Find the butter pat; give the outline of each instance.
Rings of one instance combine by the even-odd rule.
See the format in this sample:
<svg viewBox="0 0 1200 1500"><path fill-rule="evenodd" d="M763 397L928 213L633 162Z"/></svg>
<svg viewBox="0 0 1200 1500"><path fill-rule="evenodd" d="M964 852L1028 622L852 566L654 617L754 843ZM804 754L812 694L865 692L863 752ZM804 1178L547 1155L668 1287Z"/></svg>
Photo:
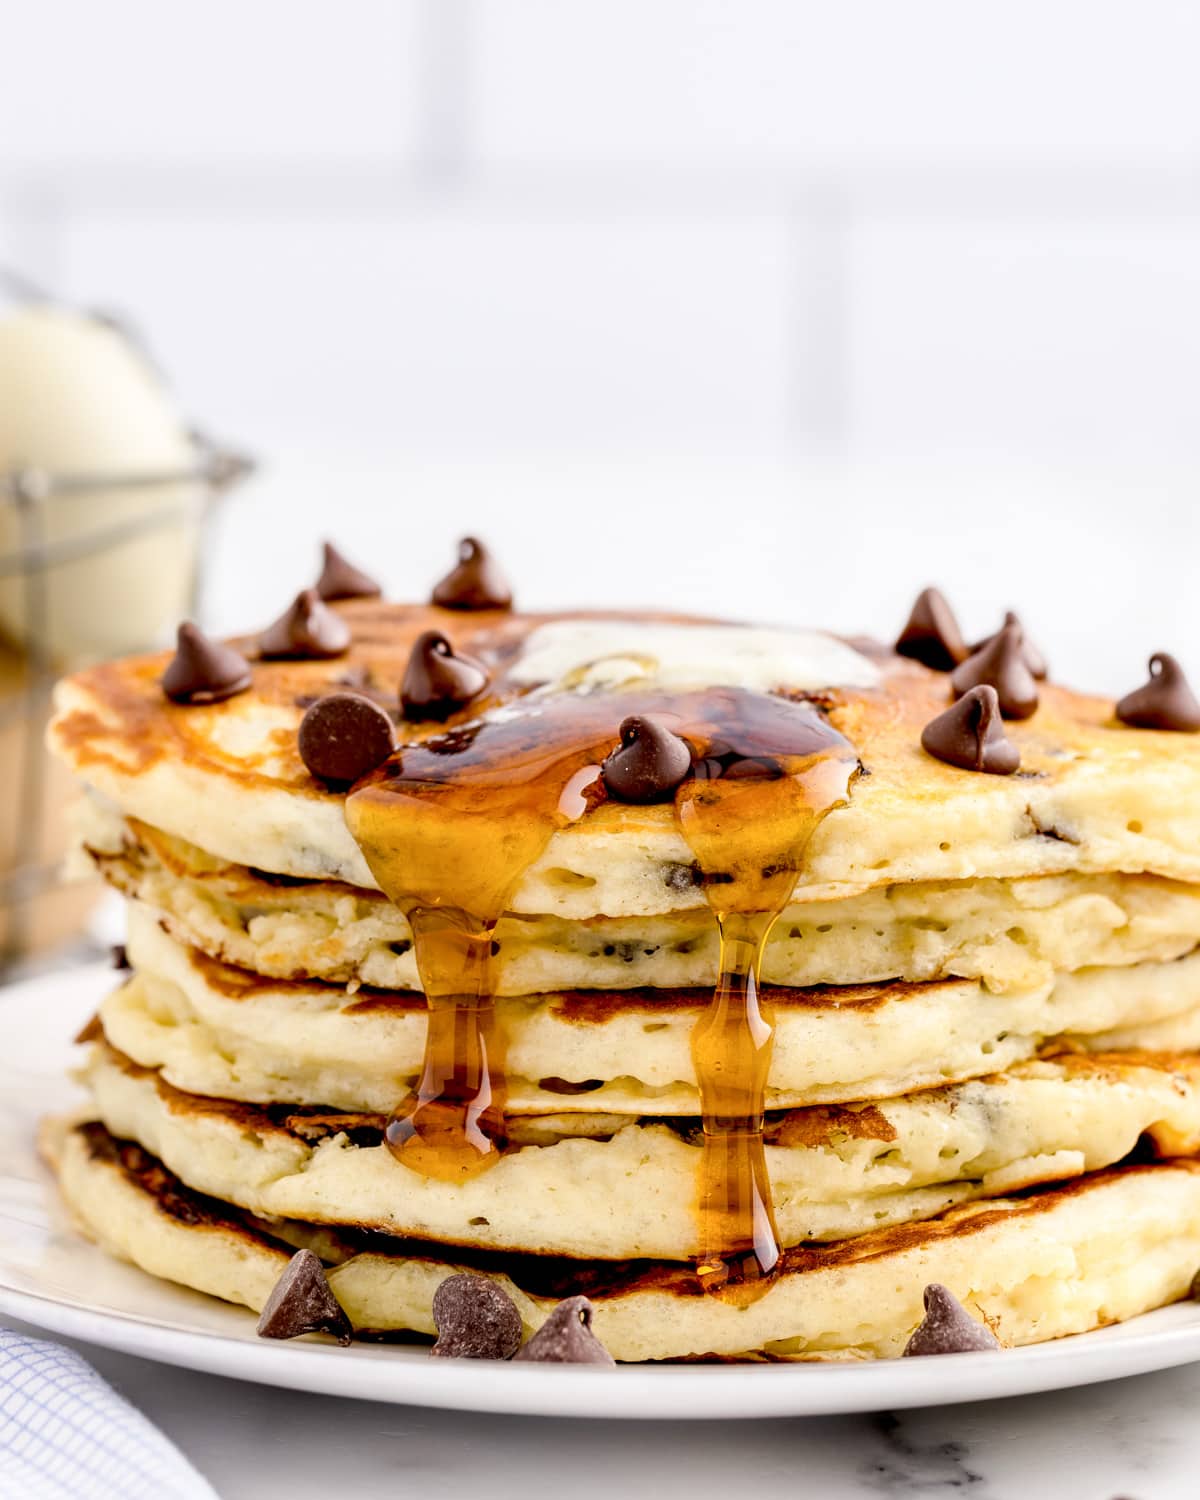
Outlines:
<svg viewBox="0 0 1200 1500"><path fill-rule="evenodd" d="M533 631L508 675L513 682L530 685L547 685L563 690L609 690L631 685L679 690L729 686L764 692L780 689L809 690L838 686L863 688L877 685L879 669L861 653L826 633L714 625L684 625L585 619L544 624Z"/></svg>

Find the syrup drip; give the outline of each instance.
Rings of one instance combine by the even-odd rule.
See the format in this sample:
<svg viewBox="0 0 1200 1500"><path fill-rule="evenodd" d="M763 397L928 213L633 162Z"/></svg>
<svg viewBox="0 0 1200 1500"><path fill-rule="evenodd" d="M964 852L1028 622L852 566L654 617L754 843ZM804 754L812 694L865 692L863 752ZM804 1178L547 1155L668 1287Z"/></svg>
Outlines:
<svg viewBox="0 0 1200 1500"><path fill-rule="evenodd" d="M387 1143L401 1162L424 1175L457 1180L493 1165L504 1148L502 1039L495 1034L491 936L524 872L540 857L555 832L580 817L604 795L598 764L617 742L619 724L629 714L655 715L693 746L697 775L680 786L674 807L678 826L694 855L721 934L720 976L711 1007L695 1027L693 1050L703 1114L698 1273L703 1287L747 1301L766 1288L780 1253L761 1136L773 1031L757 995L763 946L797 879L811 835L825 814L844 800L858 757L812 705L732 688L669 694L653 690L528 697L484 720L402 749L350 794L346 819L383 892L408 916L430 1013L422 1074L416 1091L400 1105L387 1126Z"/></svg>
<svg viewBox="0 0 1200 1500"><path fill-rule="evenodd" d="M707 880L705 890L720 931L720 970L712 1004L693 1030L692 1054L700 1090L704 1146L701 1164L698 1276L704 1288L747 1303L765 1291L782 1252L774 1217L763 1142L765 1094L773 1043L773 1022L758 1000L759 973L766 940L795 885L809 841L823 816L844 800L858 761L844 739L841 748L799 756L774 753L775 775L765 754L759 776L736 775L684 783L675 806L681 830L704 871L721 871L727 878ZM740 729L739 749L747 750L748 728ZM795 742L795 732L775 745Z"/></svg>

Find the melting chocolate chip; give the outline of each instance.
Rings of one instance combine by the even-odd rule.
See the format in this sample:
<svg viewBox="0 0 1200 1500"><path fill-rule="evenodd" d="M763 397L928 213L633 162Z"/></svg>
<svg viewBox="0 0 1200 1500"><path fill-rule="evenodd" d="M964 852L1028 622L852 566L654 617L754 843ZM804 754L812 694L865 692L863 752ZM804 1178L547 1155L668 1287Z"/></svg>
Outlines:
<svg viewBox="0 0 1200 1500"><path fill-rule="evenodd" d="M324 659L339 656L349 648L352 633L345 621L325 604L315 587L302 591L280 618L264 630L257 641L263 659Z"/></svg>
<svg viewBox="0 0 1200 1500"><path fill-rule="evenodd" d="M991 1330L971 1316L963 1306L945 1286L933 1282L924 1289L925 1317L912 1334L903 1351L904 1357L996 1350L1003 1347Z"/></svg>
<svg viewBox="0 0 1200 1500"><path fill-rule="evenodd" d="M260 1338L289 1339L308 1333L323 1332L332 1335L344 1346L351 1343L352 1331L350 1321L329 1287L321 1260L311 1250L303 1249L294 1255L273 1289L262 1311L256 1330Z"/></svg>
<svg viewBox="0 0 1200 1500"><path fill-rule="evenodd" d="M348 785L358 780L386 760L395 746L395 734L391 719L385 710L370 699L356 693L336 693L320 699L308 708L298 729L298 749L306 768L315 776L330 783Z"/></svg>
<svg viewBox="0 0 1200 1500"><path fill-rule="evenodd" d="M923 590L918 596L894 648L898 654L917 660L936 671L951 671L969 655L952 609L940 591L931 587Z"/></svg>
<svg viewBox="0 0 1200 1500"><path fill-rule="evenodd" d="M668 800L690 772L692 760L690 746L658 720L647 716L629 716L620 725L620 746L605 759L601 768L602 777L609 794L616 800L628 803L645 804Z"/></svg>
<svg viewBox="0 0 1200 1500"><path fill-rule="evenodd" d="M193 622L185 622L178 627L176 653L164 672L161 683L165 695L174 702L193 705L211 704L225 700L249 688L252 680L250 664L240 653L223 643L211 640Z"/></svg>
<svg viewBox="0 0 1200 1500"><path fill-rule="evenodd" d="M1038 707L1038 693L1036 683L1025 661L1023 651L1023 634L1020 626L1014 623L1005 626L976 652L954 670L951 680L954 693L960 696L976 685L988 685L996 690L1002 717L1010 719L1023 719L1032 715Z"/></svg>
<svg viewBox="0 0 1200 1500"><path fill-rule="evenodd" d="M1043 680L1048 676L1048 667L1044 656L1024 631L1024 627L1016 612L1006 611L1002 628L1015 625L1022 630L1022 653L1027 667L1034 679ZM990 635L969 648L971 655L975 654L991 642L995 637Z"/></svg>
<svg viewBox="0 0 1200 1500"><path fill-rule="evenodd" d="M1184 732L1200 732L1200 706L1178 661L1170 653L1154 653L1149 662L1150 679L1146 684L1122 698L1116 707L1116 716L1121 722L1135 727Z"/></svg>
<svg viewBox="0 0 1200 1500"><path fill-rule="evenodd" d="M431 602L444 608L464 610L507 609L512 608L512 593L507 581L487 548L477 538L467 537L459 543L459 562L434 588Z"/></svg>
<svg viewBox="0 0 1200 1500"><path fill-rule="evenodd" d="M324 601L332 601L358 598L379 597L382 591L379 583L352 563L328 540L323 545L323 567L316 585L317 592Z"/></svg>
<svg viewBox="0 0 1200 1500"><path fill-rule="evenodd" d="M110 959L111 967L117 971L132 971L132 965L129 959L126 944L116 944L111 946L110 953Z"/></svg>
<svg viewBox="0 0 1200 1500"><path fill-rule="evenodd" d="M592 1331L593 1305L585 1296L575 1296L560 1302L549 1315L541 1327L515 1356L516 1361L573 1363L613 1366L615 1361Z"/></svg>
<svg viewBox="0 0 1200 1500"><path fill-rule="evenodd" d="M947 710L929 723L922 732L921 744L928 754L950 765L969 770L1002 775L1013 774L1020 765L1020 750L1005 736L996 689L988 685L981 685L969 690Z"/></svg>
<svg viewBox="0 0 1200 1500"><path fill-rule="evenodd" d="M488 1277L461 1272L441 1282L434 1294L432 1309L438 1338L430 1352L436 1356L507 1361L519 1349L522 1331L521 1317L513 1301L497 1283Z"/></svg>
<svg viewBox="0 0 1200 1500"><path fill-rule="evenodd" d="M406 718L413 720L442 720L464 706L487 686L487 671L473 659L456 655L446 637L438 631L423 632L414 644L401 686L401 700Z"/></svg>

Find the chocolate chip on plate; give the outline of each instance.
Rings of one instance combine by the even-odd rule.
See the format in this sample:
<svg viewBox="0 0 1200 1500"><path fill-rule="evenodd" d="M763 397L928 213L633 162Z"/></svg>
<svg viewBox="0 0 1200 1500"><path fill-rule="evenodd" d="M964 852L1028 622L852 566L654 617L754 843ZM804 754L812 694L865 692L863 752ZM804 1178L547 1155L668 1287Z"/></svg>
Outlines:
<svg viewBox="0 0 1200 1500"><path fill-rule="evenodd" d="M1026 665L1035 679L1042 680L1048 676L1048 668L1045 658L1039 649L1028 636L1018 615L1011 610L1006 612L1001 629L1011 625L1017 625L1022 630L1022 650ZM995 638L990 635L969 648L969 654L975 654Z"/></svg>
<svg viewBox="0 0 1200 1500"><path fill-rule="evenodd" d="M178 627L176 652L163 674L161 685L166 696L174 702L192 705L205 705L223 701L249 688L252 680L250 663L232 647L208 638L193 622L185 622Z"/></svg>
<svg viewBox="0 0 1200 1500"><path fill-rule="evenodd" d="M621 723L619 732L621 744L601 764L602 777L609 794L618 801L640 804L669 800L691 770L692 757L689 745L657 719L649 716L629 716Z"/></svg>
<svg viewBox="0 0 1200 1500"><path fill-rule="evenodd" d="M350 646L351 632L347 623L324 602L314 587L302 591L284 613L258 637L259 654L265 659L328 659L344 654Z"/></svg>
<svg viewBox="0 0 1200 1500"><path fill-rule="evenodd" d="M1184 732L1200 732L1200 706L1179 663L1174 656L1164 652L1154 653L1149 662L1150 679L1146 684L1122 698L1116 707L1116 716L1121 722L1135 727Z"/></svg>
<svg viewBox="0 0 1200 1500"><path fill-rule="evenodd" d="M501 1286L488 1277L469 1273L458 1273L442 1281L435 1291L432 1308L438 1338L430 1353L437 1356L492 1360L506 1360L512 1357L520 1346L522 1323L517 1307Z"/></svg>
<svg viewBox="0 0 1200 1500"><path fill-rule="evenodd" d="M350 1321L329 1286L321 1260L310 1250L302 1249L293 1256L270 1294L259 1319L256 1331L261 1338L290 1339L307 1333L322 1332L332 1335L343 1345L349 1345L353 1336Z"/></svg>
<svg viewBox="0 0 1200 1500"><path fill-rule="evenodd" d="M954 670L951 680L954 693L960 696L977 685L990 685L997 691L1001 716L1010 719L1023 719L1032 715L1038 707L1037 685L1023 654L1023 634L1020 626L1014 623L1005 626L976 652Z"/></svg>
<svg viewBox="0 0 1200 1500"><path fill-rule="evenodd" d="M459 560L452 570L435 586L432 596L433 603L444 608L463 610L511 609L513 600L510 586L487 548L477 538L467 537L459 543Z"/></svg>
<svg viewBox="0 0 1200 1500"><path fill-rule="evenodd" d="M463 707L486 687L489 677L482 665L470 658L457 656L446 636L436 630L423 632L414 644L401 686L400 696L405 715L410 720L442 720Z"/></svg>
<svg viewBox="0 0 1200 1500"><path fill-rule="evenodd" d="M998 1350L1003 1347L998 1338L983 1324L972 1317L954 1295L944 1285L933 1283L924 1289L925 1317L912 1334L903 1351L904 1357Z"/></svg>
<svg viewBox="0 0 1200 1500"><path fill-rule="evenodd" d="M323 567L315 588L324 601L379 597L382 591L379 583L352 563L328 540L323 545Z"/></svg>
<svg viewBox="0 0 1200 1500"><path fill-rule="evenodd" d="M336 693L319 699L308 708L298 729L298 749L305 766L314 776L331 783L347 785L360 779L385 761L395 747L395 732L390 717L384 709L370 699L355 693Z"/></svg>
<svg viewBox="0 0 1200 1500"><path fill-rule="evenodd" d="M951 607L938 589L929 587L919 594L894 648L898 654L917 660L934 670L949 671L966 659L969 653Z"/></svg>
<svg viewBox="0 0 1200 1500"><path fill-rule="evenodd" d="M921 735L921 744L928 754L950 765L972 771L1003 775L1013 774L1020 766L1020 751L1005 735L996 689L988 685L981 685L969 690L948 709L927 724Z"/></svg>
<svg viewBox="0 0 1200 1500"><path fill-rule="evenodd" d="M592 1331L593 1305L585 1296L575 1296L560 1302L549 1315L543 1325L519 1351L514 1358L518 1361L574 1363L614 1366L615 1361Z"/></svg>

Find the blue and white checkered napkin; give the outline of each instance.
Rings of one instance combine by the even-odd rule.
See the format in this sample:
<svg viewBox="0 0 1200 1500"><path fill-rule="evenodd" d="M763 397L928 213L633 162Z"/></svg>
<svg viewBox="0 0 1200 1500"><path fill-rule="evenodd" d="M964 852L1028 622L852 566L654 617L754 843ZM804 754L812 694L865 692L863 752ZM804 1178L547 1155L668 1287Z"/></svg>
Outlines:
<svg viewBox="0 0 1200 1500"><path fill-rule="evenodd" d="M212 1488L158 1429L114 1390L80 1355L59 1345L0 1328L0 1500L218 1500Z"/></svg>

